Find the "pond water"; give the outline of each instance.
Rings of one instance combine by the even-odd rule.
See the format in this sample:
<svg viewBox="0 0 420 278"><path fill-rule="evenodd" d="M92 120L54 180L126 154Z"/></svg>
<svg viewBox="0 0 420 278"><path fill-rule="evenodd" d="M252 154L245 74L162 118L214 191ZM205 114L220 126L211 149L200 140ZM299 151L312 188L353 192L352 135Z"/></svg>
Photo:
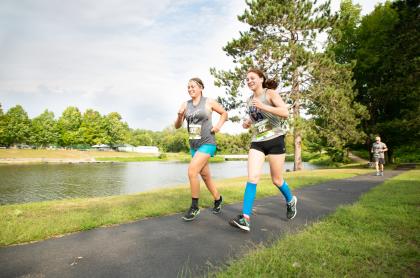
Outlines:
<svg viewBox="0 0 420 278"><path fill-rule="evenodd" d="M8 204L61 199L85 197L94 197L126 194L149 191L155 189L183 184L188 184L187 171L188 163L166 162L133 162L131 163L97 163L75 164L43 164L21 165L0 165L0 205ZM228 161L226 162L209 164L213 179L220 179L243 176L247 176L247 161ZM313 169L318 167L304 162L304 169ZM269 165L265 163L262 173L269 173ZM293 169L293 162L286 162L286 169Z"/></svg>

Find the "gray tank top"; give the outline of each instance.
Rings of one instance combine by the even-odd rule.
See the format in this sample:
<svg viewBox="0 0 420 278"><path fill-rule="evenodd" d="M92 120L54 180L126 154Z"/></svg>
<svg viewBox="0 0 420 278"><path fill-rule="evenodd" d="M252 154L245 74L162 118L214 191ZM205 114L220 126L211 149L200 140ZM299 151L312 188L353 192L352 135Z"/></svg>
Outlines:
<svg viewBox="0 0 420 278"><path fill-rule="evenodd" d="M252 122L252 142L257 142L270 140L276 137L286 134L289 128L288 120L268 112L259 109L252 105L253 95L247 100L247 109L246 111L250 118ZM259 98L263 103L272 106L272 105L267 99L266 95L267 89L264 89L263 93Z"/></svg>
<svg viewBox="0 0 420 278"><path fill-rule="evenodd" d="M211 110L206 109L206 100L208 99L202 96L198 105L194 106L192 100L187 101L186 114L187 125L187 129L189 134L189 141L191 149L198 149L201 145L206 144L216 144L215 137L214 133L211 132L212 124Z"/></svg>

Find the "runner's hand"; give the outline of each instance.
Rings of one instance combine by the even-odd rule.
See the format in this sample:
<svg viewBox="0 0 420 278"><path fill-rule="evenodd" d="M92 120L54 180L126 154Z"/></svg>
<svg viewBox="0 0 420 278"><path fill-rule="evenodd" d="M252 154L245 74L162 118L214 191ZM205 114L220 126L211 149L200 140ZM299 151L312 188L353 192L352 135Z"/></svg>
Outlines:
<svg viewBox="0 0 420 278"><path fill-rule="evenodd" d="M179 118L183 118L185 115L186 109L184 108L180 108L180 110L178 112L178 116Z"/></svg>
<svg viewBox="0 0 420 278"><path fill-rule="evenodd" d="M213 126L211 130L212 133L216 133L220 131L220 129L218 127L214 126Z"/></svg>
<svg viewBox="0 0 420 278"><path fill-rule="evenodd" d="M251 122L252 123L250 119L248 118L247 120L246 118L243 122L242 127L246 129L247 129L251 126Z"/></svg>
<svg viewBox="0 0 420 278"><path fill-rule="evenodd" d="M265 104L261 102L262 101L257 98L253 98L252 101L252 105L259 109L263 109L264 108Z"/></svg>

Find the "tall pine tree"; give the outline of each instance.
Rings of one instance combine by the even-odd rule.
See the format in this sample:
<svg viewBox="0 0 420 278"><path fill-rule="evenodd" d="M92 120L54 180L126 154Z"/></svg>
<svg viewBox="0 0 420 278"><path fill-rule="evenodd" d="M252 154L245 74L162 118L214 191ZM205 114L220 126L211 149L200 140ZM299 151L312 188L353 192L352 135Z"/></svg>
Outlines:
<svg viewBox="0 0 420 278"><path fill-rule="evenodd" d="M312 83L311 66L315 59L322 59L326 57L314 55L317 51L317 42L321 33L328 30L334 23L335 19L330 12L330 1L317 5L317 1L303 0L291 1L283 0L258 0L245 2L248 7L242 15L238 17L240 21L249 25L249 30L240 33L240 39L233 39L223 48L227 55L232 57L237 66L232 70L225 71L212 68L211 72L216 79L215 85L227 87L225 97L218 99L228 110L240 107L242 99L240 88L244 85L244 80L247 70L251 67L257 67L266 72L268 76L279 80L282 91L286 93L293 110L294 160L294 169L299 170L303 169L301 153L302 149L302 128L300 123L301 111L308 99L307 90Z"/></svg>

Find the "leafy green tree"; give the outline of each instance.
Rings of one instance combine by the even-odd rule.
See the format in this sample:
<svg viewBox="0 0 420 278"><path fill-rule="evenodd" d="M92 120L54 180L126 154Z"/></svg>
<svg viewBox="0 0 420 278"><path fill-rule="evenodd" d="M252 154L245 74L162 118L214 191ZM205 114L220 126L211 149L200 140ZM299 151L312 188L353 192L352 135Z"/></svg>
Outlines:
<svg viewBox="0 0 420 278"><path fill-rule="evenodd" d="M110 141L110 139L106 131L105 121L99 112L92 109L87 109L83 114L81 123L79 131L83 139L83 143L90 145L103 144Z"/></svg>
<svg viewBox="0 0 420 278"><path fill-rule="evenodd" d="M129 129L127 123L120 121L123 119L122 118L119 113L115 112L110 113L104 117L104 122L106 130L108 140L106 143L112 146L117 144L121 144L125 142L127 140Z"/></svg>
<svg viewBox="0 0 420 278"><path fill-rule="evenodd" d="M217 133L216 136L216 141L218 152L218 153L223 154L247 154L251 139L251 134L247 132L237 135L233 135L221 133Z"/></svg>
<svg viewBox="0 0 420 278"><path fill-rule="evenodd" d="M311 74L311 65L319 58L329 58L321 56L314 56L317 51L316 41L322 31L327 31L334 23L334 18L330 13L330 1L315 5L315 1L306 0L290 1L266 0L247 1L248 8L238 19L250 26L249 30L240 33L240 38L232 40L223 48L227 55L232 57L234 62L238 64L234 70L224 71L217 71L213 68L211 72L216 78L216 85L226 87L226 96L220 99L221 103L228 109L239 108L243 99L240 89L244 84L245 72L251 67L257 67L276 79L281 79L281 84L288 97L288 101L292 102L294 126L293 130L294 136L295 165L294 169L300 171L303 167L301 154L302 146L302 128L300 124L301 109L308 98L306 92L313 78Z"/></svg>
<svg viewBox="0 0 420 278"><path fill-rule="evenodd" d="M313 59L322 63L313 62L312 67L312 83L309 88L310 96L307 108L308 113L312 116L310 120L306 121L305 128L306 143L309 150L321 152L326 150L334 162L344 161L347 154L346 148L364 140L367 136L361 129L361 120L369 118L366 107L355 101L356 94L353 88L354 84L352 79L355 63L354 59L357 48L357 38L355 30L360 23L360 5L352 5L352 0L343 0L335 22L329 34L325 52L316 54L326 59Z"/></svg>
<svg viewBox="0 0 420 278"><path fill-rule="evenodd" d="M57 123L54 117L54 113L47 110L45 110L42 114L32 120L30 140L31 144L36 146L45 147L49 145L56 145L59 139L59 133Z"/></svg>
<svg viewBox="0 0 420 278"><path fill-rule="evenodd" d="M153 132L151 131L140 129L136 129L134 130L130 130L129 141L128 139L129 144L136 146L152 146L158 143L154 141L154 139Z"/></svg>
<svg viewBox="0 0 420 278"><path fill-rule="evenodd" d="M346 147L352 144L363 142L366 136L359 128L362 119L367 119L369 116L365 107L354 100L356 95L353 90L352 73L353 64L338 64L332 58L323 63L315 64L312 73L314 78L310 88L311 99L308 103L307 110L312 117L309 123L308 127L313 129L318 137L317 141L324 142L324 146L328 150L334 161L342 161L346 154Z"/></svg>
<svg viewBox="0 0 420 278"><path fill-rule="evenodd" d="M159 145L160 149L162 149L167 152L188 152L189 150L188 134L186 129L184 128L175 129L174 127L169 127L171 128L167 128L161 133L162 138Z"/></svg>
<svg viewBox="0 0 420 278"><path fill-rule="evenodd" d="M58 128L60 132L60 137L59 144L63 146L69 146L76 145L82 143L83 139L79 131L81 125L82 117L81 113L77 107L67 107L63 112L61 116L58 121Z"/></svg>
<svg viewBox="0 0 420 278"><path fill-rule="evenodd" d="M16 105L8 110L5 116L5 123L6 121L5 130L5 142L7 146L10 146L16 144L24 143L28 143L31 124L28 115L21 105Z"/></svg>
<svg viewBox="0 0 420 278"><path fill-rule="evenodd" d="M1 102L0 104L0 146L5 146L6 144L6 136L5 138L6 132L6 120L2 107Z"/></svg>
<svg viewBox="0 0 420 278"><path fill-rule="evenodd" d="M357 31L358 46L355 55L357 62L354 72L356 82L355 86L359 93L358 100L367 106L370 114L370 120L364 122L365 131L373 137L379 134L387 144L389 149L388 153L392 158L393 150L410 144L419 146L420 138L420 51L419 43L420 39L419 0L400 0L393 2L387 2L377 6L373 12L363 18L360 26ZM368 145L372 142L367 141Z"/></svg>

